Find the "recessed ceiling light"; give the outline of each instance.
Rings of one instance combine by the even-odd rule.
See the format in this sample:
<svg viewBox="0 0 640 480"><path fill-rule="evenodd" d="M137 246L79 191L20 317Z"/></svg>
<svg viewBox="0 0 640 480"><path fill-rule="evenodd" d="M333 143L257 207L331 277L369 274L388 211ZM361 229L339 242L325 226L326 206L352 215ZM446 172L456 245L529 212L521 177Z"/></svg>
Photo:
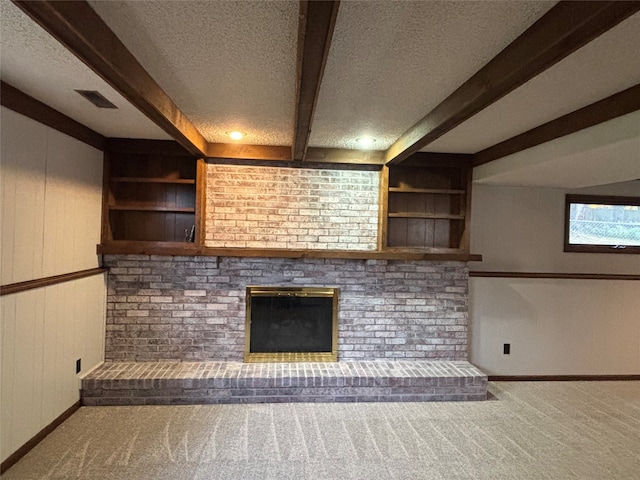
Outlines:
<svg viewBox="0 0 640 480"><path fill-rule="evenodd" d="M368 136L363 136L361 137L356 139L356 141L359 145L360 146L364 148L369 147L375 143L376 139L372 137Z"/></svg>
<svg viewBox="0 0 640 480"><path fill-rule="evenodd" d="M234 140L238 140L242 139L245 135L245 133L238 131L230 131L232 132L227 132L228 136L232 139Z"/></svg>

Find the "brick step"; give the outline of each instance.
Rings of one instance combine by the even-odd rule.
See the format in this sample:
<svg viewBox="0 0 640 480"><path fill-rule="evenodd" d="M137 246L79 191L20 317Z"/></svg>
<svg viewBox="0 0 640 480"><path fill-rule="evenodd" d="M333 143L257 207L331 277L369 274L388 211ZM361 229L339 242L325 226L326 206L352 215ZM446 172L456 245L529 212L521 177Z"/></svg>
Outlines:
<svg viewBox="0 0 640 480"><path fill-rule="evenodd" d="M321 363L247 363L221 362L133 362L106 363L89 373L82 381L82 403L87 406L108 405L214 404L225 403L339 402L393 402L460 401L483 400L487 399L487 376L473 365L464 361L353 361Z"/></svg>

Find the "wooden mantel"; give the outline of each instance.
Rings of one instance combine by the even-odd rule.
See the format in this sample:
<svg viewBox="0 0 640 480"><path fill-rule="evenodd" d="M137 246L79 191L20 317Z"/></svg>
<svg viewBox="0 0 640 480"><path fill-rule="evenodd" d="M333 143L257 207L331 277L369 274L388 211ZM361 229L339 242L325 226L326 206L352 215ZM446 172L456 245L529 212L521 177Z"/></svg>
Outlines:
<svg viewBox="0 0 640 480"><path fill-rule="evenodd" d="M173 244L162 242L118 242L110 244L101 244L97 246L97 254L129 254L152 255L246 257L279 258L321 258L396 260L435 261L458 261L465 262L482 260L482 255L475 254L452 252L448 250L418 251L397 250L371 251L328 250L257 249L251 248L215 248L191 246L177 246Z"/></svg>

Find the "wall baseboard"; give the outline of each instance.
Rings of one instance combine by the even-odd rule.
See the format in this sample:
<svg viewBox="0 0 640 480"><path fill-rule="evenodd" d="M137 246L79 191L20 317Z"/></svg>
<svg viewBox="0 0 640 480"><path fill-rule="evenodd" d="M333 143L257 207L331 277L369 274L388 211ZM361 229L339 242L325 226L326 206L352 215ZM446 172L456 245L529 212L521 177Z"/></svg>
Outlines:
<svg viewBox="0 0 640 480"><path fill-rule="evenodd" d="M4 461L0 465L0 475L5 472L16 463L39 443L81 407L80 399L78 401L65 411L52 422L44 428L12 454Z"/></svg>
<svg viewBox="0 0 640 480"><path fill-rule="evenodd" d="M640 380L640 375L632 374L625 375L488 375L488 381L569 381L636 381Z"/></svg>

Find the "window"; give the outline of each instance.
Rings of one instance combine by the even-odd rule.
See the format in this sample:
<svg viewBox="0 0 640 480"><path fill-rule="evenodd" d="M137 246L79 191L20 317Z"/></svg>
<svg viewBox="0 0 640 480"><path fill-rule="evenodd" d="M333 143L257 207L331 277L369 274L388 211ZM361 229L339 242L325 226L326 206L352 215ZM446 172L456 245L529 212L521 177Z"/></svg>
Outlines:
<svg viewBox="0 0 640 480"><path fill-rule="evenodd" d="M567 195L565 205L565 252L622 253L640 253L640 197L625 197L582 195Z"/></svg>

